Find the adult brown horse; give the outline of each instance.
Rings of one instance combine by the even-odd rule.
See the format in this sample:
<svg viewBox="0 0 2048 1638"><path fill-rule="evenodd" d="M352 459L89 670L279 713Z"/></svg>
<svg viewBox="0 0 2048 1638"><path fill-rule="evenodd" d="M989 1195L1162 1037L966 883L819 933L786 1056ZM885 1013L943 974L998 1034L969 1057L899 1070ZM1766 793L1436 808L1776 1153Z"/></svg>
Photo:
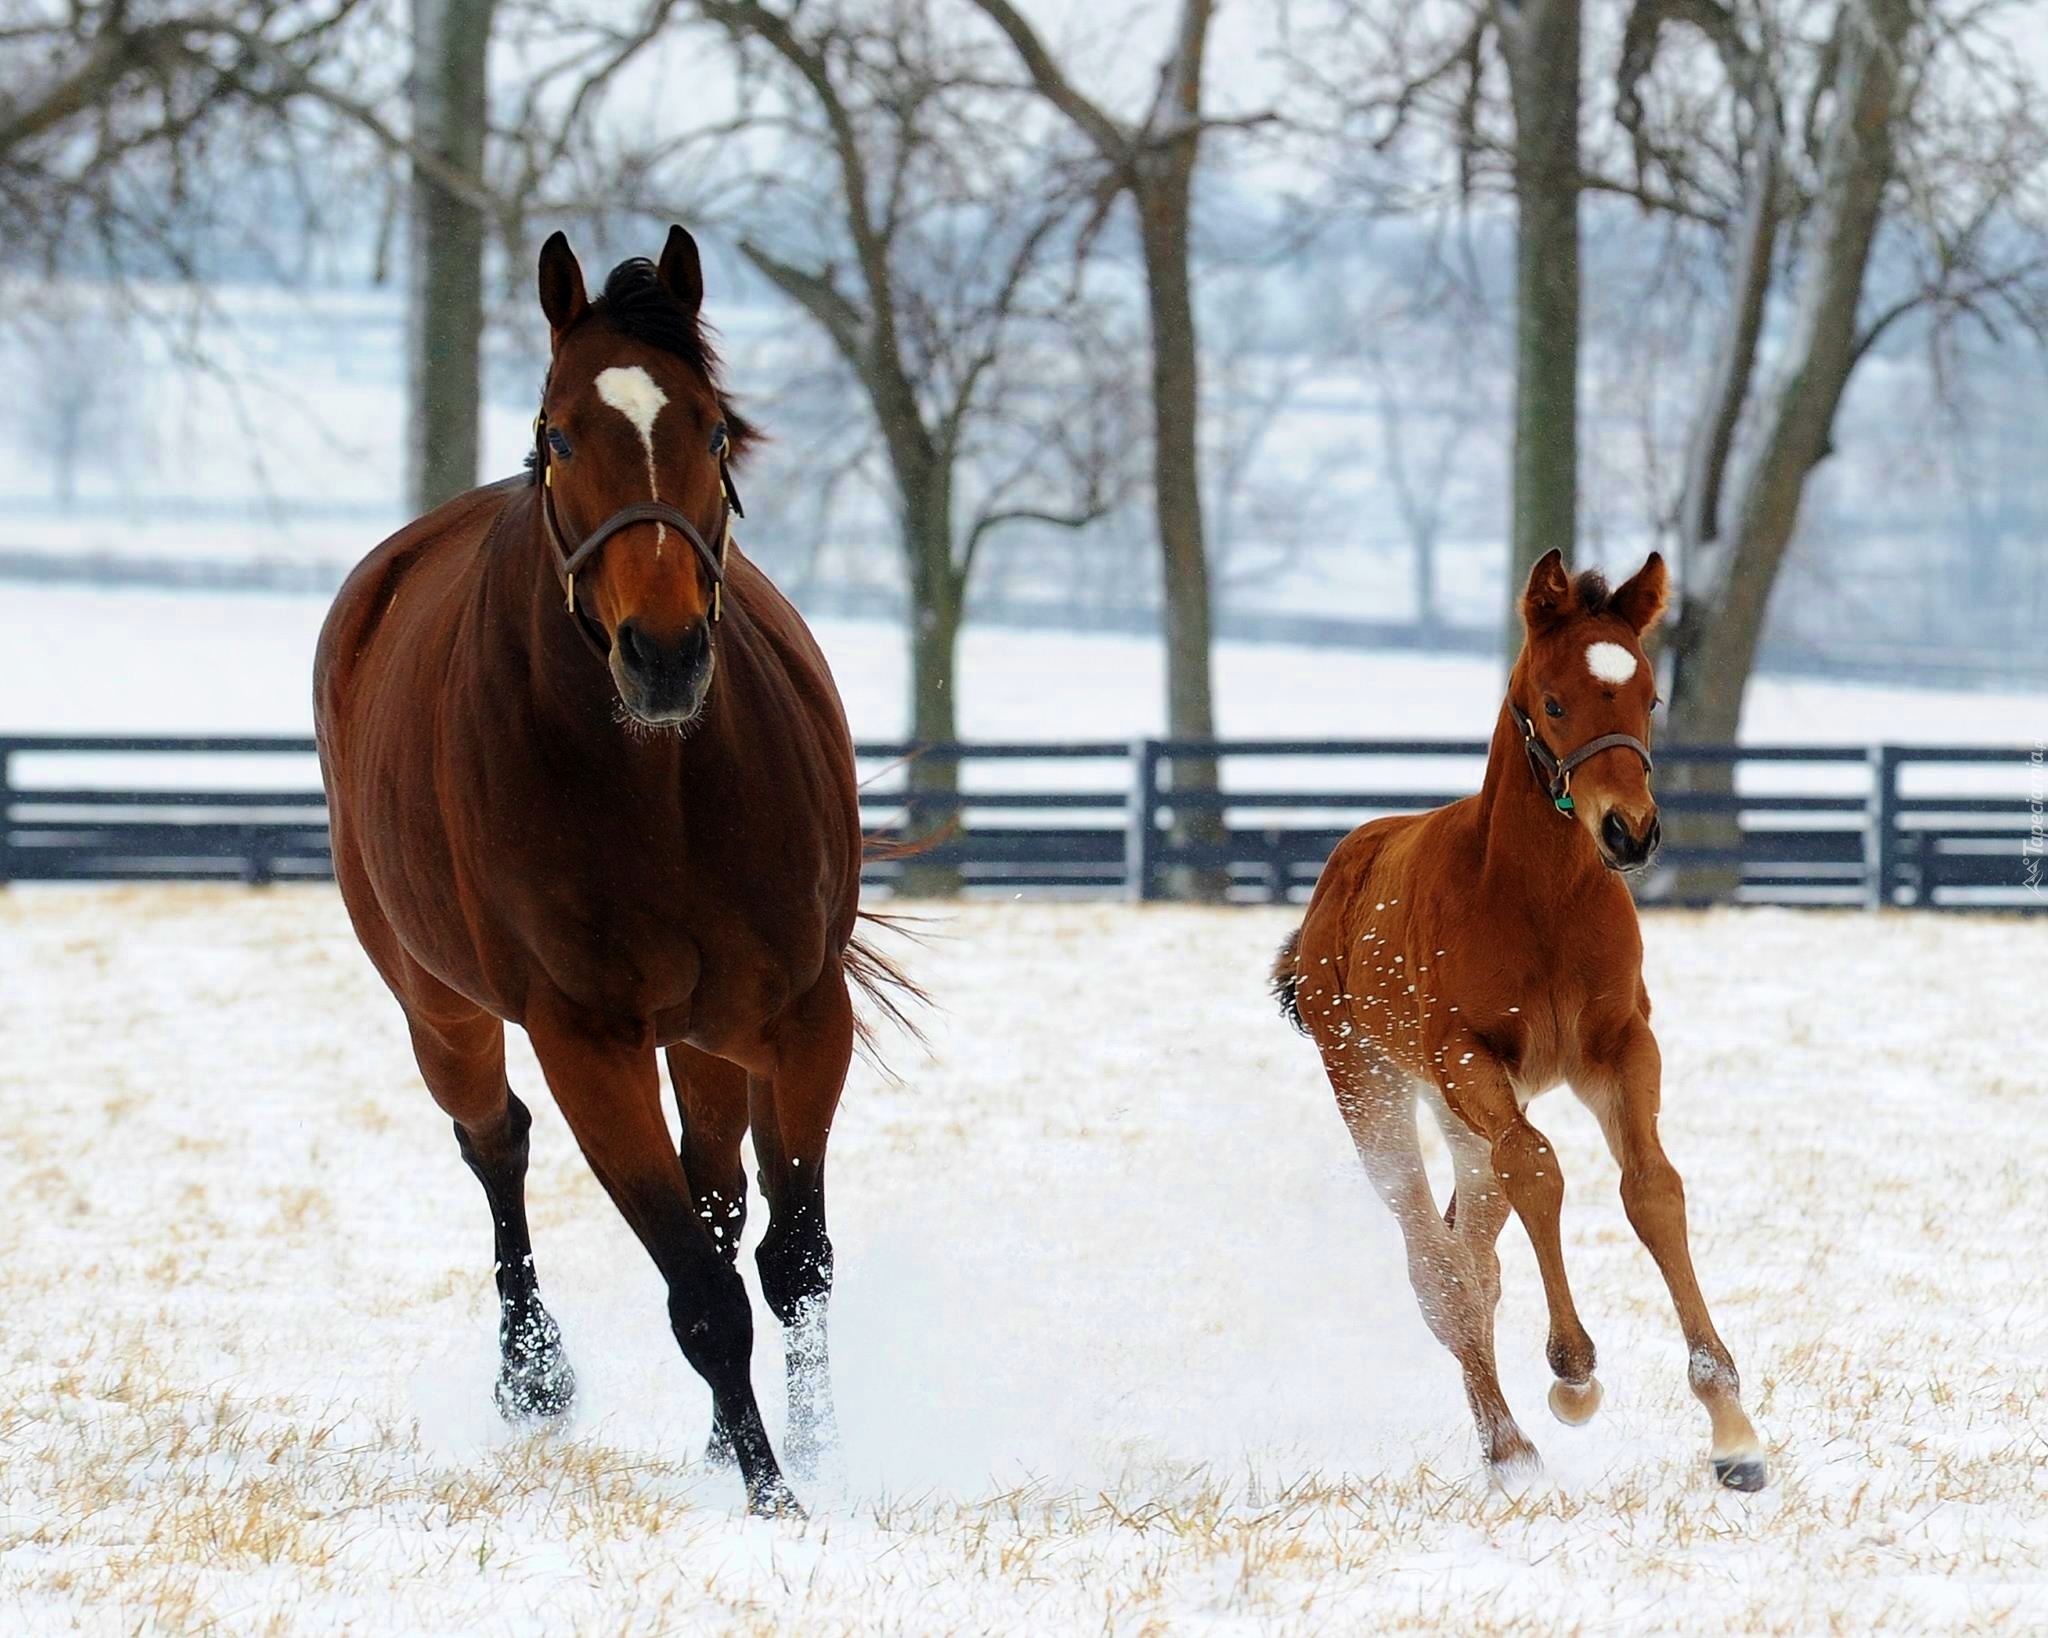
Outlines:
<svg viewBox="0 0 2048 1638"><path fill-rule="evenodd" d="M561 233L542 248L538 284L553 351L528 477L464 494L391 537L349 576L325 624L315 665L316 721L339 883L360 941L404 1010L420 1070L487 1196L495 1228L502 1364L495 1397L508 1418L558 1414L570 1404L574 1380L535 1281L524 1201L530 1114L506 1082L503 1026L523 1026L579 1147L666 1280L672 1332L714 1396L713 1452L738 1461L753 1513L794 1510L749 1381L752 1315L735 1263L746 1206L740 1144L750 1125L772 1222L757 1254L762 1287L787 1339L790 1456L801 1468L832 1435L825 1310L834 1272L823 1197L826 1143L856 1034L848 977L870 987L895 976L854 938L862 851L853 756L843 710L824 659L796 611L730 542L731 476L754 434L725 396L701 323L702 271L693 239L674 227L659 262L623 262L594 301ZM665 1048L683 1129L680 1154L669 1145L656 1061Z"/></svg>
<svg viewBox="0 0 2048 1638"><path fill-rule="evenodd" d="M1620 873L1645 865L1660 839L1648 746L1656 686L1640 641L1666 607L1667 571L1657 554L1613 592L1595 572L1569 579L1555 550L1534 566L1522 602L1526 644L1511 673L1480 794L1427 814L1380 819L1351 833L1325 867L1301 930L1282 949L1272 977L1285 1011L1313 1040L1370 1179L1402 1225L1412 1282L1428 1325L1458 1360L1490 1470L1507 1483L1537 1468L1536 1452L1511 1415L1497 1379L1492 1326L1500 1289L1496 1239L1511 1208L1533 1244L1548 1300L1552 1411L1569 1424L1587 1421L1600 1403L1593 1348L1568 1288L1559 1233L1564 1183L1555 1153L1524 1113L1534 1097L1566 1080L1597 1117L1620 1166L1624 1209L1666 1279L1689 1350L1689 1382L1711 1416L1713 1470L1724 1485L1754 1491L1766 1482L1762 1445L1740 1403L1737 1371L1707 1312L1689 1257L1683 1187L1658 1138L1661 1063L1641 973L1642 944L1634 904ZM1417 1140L1418 1095L1440 1124L1456 1166L1454 1194L1438 1216Z"/></svg>

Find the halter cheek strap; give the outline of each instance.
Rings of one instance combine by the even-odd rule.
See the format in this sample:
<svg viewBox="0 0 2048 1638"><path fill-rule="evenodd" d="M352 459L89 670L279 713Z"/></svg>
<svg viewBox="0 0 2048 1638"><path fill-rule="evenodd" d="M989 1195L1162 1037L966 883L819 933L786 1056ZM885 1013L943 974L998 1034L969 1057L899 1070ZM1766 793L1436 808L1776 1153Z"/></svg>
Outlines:
<svg viewBox="0 0 2048 1638"><path fill-rule="evenodd" d="M1532 767L1558 812L1570 816L1576 811L1569 787L1571 773L1580 765L1603 750L1618 747L1630 749L1642 760L1646 775L1655 771L1649 748L1634 736L1612 732L1597 737L1559 759L1536 733L1532 719L1510 700L1509 708L1522 732L1525 748Z"/></svg>
<svg viewBox="0 0 2048 1638"><path fill-rule="evenodd" d="M558 520L552 497L552 455L544 411L536 415L534 429L536 472L541 490L541 509L557 570L564 584L566 610L576 617L575 577L613 535L635 524L653 522L675 529L694 549L708 573L712 584L711 622L715 625L722 619L722 594L726 557L732 542L731 520L745 515L730 476L729 464L722 449L719 454L721 509L715 549L690 519L677 508L657 499L621 507L580 541L571 546Z"/></svg>

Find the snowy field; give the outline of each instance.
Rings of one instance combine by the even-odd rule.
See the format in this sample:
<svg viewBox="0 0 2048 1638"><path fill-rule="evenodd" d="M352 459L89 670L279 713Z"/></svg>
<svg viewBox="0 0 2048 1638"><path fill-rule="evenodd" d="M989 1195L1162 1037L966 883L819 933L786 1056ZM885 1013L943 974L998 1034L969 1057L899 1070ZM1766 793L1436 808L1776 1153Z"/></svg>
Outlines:
<svg viewBox="0 0 2048 1638"><path fill-rule="evenodd" d="M1649 971L1667 1067L1666 1140L1689 1182L1698 1265L1772 1451L1774 1486L1753 1498L1716 1489L1661 1284L1627 1229L1592 1121L1560 1094L1538 1108L1570 1177L1566 1250L1608 1393L1600 1419L1570 1431L1543 1414L1542 1299L1522 1235L1508 1228L1500 1347L1507 1391L1549 1459L1550 1481L1516 1502L1487 1491L1454 1370L1415 1317L1392 1226L1359 1175L1309 1049L1272 1014L1261 980L1283 913L1031 905L939 911L912 965L938 998L929 1051L899 1042L895 1081L859 1067L833 1145L842 1472L807 1488L808 1524L744 1521L737 1480L698 1465L709 1400L669 1340L657 1279L585 1170L517 1040L511 1075L538 1115L531 1189L539 1267L585 1389L573 1422L546 1435L508 1433L489 1408L495 1332L484 1207L329 890L29 889L0 894L0 1171L5 1393L0 1412L0 1630L402 1633L1616 1631L2036 1630L2048 1597L2048 1072L2041 1052L2048 924L1954 917L1732 911L1649 921ZM778 1348L761 1305L756 1370L772 1432L782 1423Z"/></svg>
<svg viewBox="0 0 2048 1638"><path fill-rule="evenodd" d="M0 597L0 732L311 733L311 658L327 598L127 591L22 585ZM1215 651L1219 729L1231 737L1487 738L1498 710L1503 676L1485 659L1225 642ZM963 638L959 669L961 732L973 740L1122 739L1163 730L1164 664L1160 643L1149 638L969 627ZM1741 735L1749 743L2032 744L2048 734L2048 695L1945 691L1759 677L1747 692ZM908 658L901 628L880 621L814 621L859 739L891 739L905 732Z"/></svg>

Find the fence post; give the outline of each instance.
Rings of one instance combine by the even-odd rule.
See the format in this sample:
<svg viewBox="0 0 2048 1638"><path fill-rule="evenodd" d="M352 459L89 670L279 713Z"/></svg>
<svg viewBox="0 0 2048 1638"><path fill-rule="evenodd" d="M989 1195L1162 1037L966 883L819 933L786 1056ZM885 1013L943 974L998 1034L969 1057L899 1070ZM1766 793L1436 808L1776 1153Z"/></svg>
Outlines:
<svg viewBox="0 0 2048 1638"><path fill-rule="evenodd" d="M1139 737L1131 743L1131 783L1127 800L1126 829L1126 897L1129 902L1147 902L1157 897L1156 871L1159 741Z"/></svg>
<svg viewBox="0 0 2048 1638"><path fill-rule="evenodd" d="M11 759L14 750L9 743L0 740L0 889L13 881L12 846L12 808Z"/></svg>
<svg viewBox="0 0 2048 1638"><path fill-rule="evenodd" d="M1896 746L1878 746L1870 751L1871 784L1866 852L1866 906L1873 909L1889 907L1893 902L1893 891L1899 875L1898 778L1900 759Z"/></svg>

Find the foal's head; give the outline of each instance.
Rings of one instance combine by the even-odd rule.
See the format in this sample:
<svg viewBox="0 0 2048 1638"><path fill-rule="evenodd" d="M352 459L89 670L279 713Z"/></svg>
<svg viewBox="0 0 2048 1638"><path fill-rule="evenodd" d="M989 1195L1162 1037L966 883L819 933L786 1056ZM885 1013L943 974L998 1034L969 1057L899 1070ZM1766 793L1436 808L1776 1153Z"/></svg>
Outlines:
<svg viewBox="0 0 2048 1638"><path fill-rule="evenodd" d="M1533 729L1536 739L1559 762L1606 734L1626 735L1649 746L1651 712L1657 701L1654 673L1640 643L1667 607L1668 579L1662 556L1653 552L1634 576L1612 591L1596 570L1569 577L1555 549L1534 565L1521 605L1527 641L1510 677L1509 698ZM1621 870L1645 865L1661 841L1658 814L1644 761L1624 744L1597 751L1569 774L1569 816L1585 827L1608 864Z"/></svg>
<svg viewBox="0 0 2048 1638"><path fill-rule="evenodd" d="M672 227L658 263L636 257L615 267L595 301L587 297L580 267L563 233L552 234L540 253L538 294L551 331L551 363L542 406L542 473L565 550L572 550L626 506L661 501L692 521L709 554L661 520L632 521L610 535L573 577L576 614L597 624L609 644L610 666L621 701L633 718L650 725L685 725L701 713L712 681L714 612L721 604L712 563L725 551L725 465L741 456L755 434L726 400L700 319L703 279L696 243L682 227Z"/></svg>

